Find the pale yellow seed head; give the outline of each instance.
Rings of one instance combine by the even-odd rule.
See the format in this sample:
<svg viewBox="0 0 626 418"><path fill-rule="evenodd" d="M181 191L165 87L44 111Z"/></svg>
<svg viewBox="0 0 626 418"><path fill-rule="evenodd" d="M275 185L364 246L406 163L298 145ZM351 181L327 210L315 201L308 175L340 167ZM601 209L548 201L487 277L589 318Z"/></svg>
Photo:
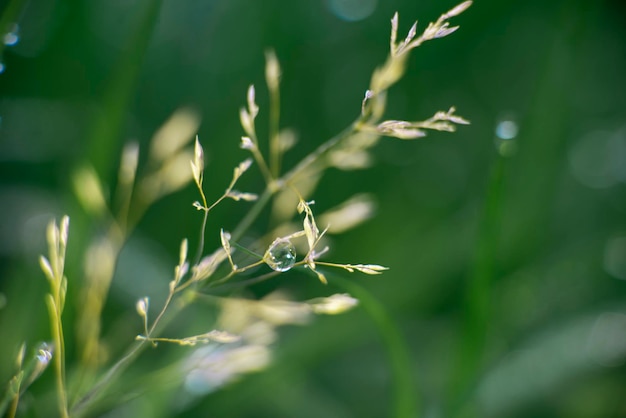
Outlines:
<svg viewBox="0 0 626 418"><path fill-rule="evenodd" d="M188 144L194 138L200 123L200 116L198 112L190 108L181 108L176 111L159 129L153 136L150 146L149 155L151 160L158 162L163 162Z"/></svg>
<svg viewBox="0 0 626 418"><path fill-rule="evenodd" d="M107 209L106 194L98 176L93 167L85 165L73 173L72 178L74 192L80 203L87 212L98 216L104 213Z"/></svg>
<svg viewBox="0 0 626 418"><path fill-rule="evenodd" d="M316 299L310 302L313 312L319 314L336 315L347 311L357 306L359 301L348 294L335 294L329 297Z"/></svg>

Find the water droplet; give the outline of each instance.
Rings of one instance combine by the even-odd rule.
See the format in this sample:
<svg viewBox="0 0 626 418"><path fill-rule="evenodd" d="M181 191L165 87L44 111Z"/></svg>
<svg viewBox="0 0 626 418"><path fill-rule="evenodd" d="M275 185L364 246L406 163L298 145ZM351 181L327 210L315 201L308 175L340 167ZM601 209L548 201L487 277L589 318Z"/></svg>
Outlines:
<svg viewBox="0 0 626 418"><path fill-rule="evenodd" d="M331 12L341 19L348 21L357 21L365 19L373 13L377 5L377 0L328 0L327 3Z"/></svg>
<svg viewBox="0 0 626 418"><path fill-rule="evenodd" d="M4 34L3 39L4 44L8 46L12 46L18 43L19 41L19 26L16 24L12 24L8 32Z"/></svg>
<svg viewBox="0 0 626 418"><path fill-rule="evenodd" d="M52 354L53 350L51 346L50 347L46 342L40 344L37 350L36 358L42 366L46 366L52 358Z"/></svg>
<svg viewBox="0 0 626 418"><path fill-rule="evenodd" d="M296 260L296 250L294 245L288 239L282 238L278 238L268 248L263 258L266 264L273 270L281 272L287 271L292 268Z"/></svg>

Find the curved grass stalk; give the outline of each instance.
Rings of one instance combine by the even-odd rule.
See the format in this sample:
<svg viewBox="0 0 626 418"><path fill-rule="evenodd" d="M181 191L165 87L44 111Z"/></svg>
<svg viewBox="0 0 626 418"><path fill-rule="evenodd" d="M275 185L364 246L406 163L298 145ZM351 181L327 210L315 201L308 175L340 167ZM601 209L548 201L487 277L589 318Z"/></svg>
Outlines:
<svg viewBox="0 0 626 418"><path fill-rule="evenodd" d="M393 401L389 417L398 418L414 418L420 416L419 411L420 404L419 393L415 383L410 360L409 349L400 329L385 308L368 290L352 281L348 281L338 274L325 271L324 273L328 278L332 277L333 283L343 288L359 300L359 303L375 324L383 341L386 350L392 375L393 389Z"/></svg>

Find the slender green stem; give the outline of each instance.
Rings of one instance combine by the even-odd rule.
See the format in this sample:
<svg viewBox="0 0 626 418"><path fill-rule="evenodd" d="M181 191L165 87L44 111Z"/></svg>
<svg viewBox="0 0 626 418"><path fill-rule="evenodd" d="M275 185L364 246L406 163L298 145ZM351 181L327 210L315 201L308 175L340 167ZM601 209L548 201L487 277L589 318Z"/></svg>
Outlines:
<svg viewBox="0 0 626 418"><path fill-rule="evenodd" d="M55 348L55 352L53 356L54 363L58 405L60 417L64 418L68 418L69 416L67 405L67 392L65 382L65 376L64 361L65 355L64 351L62 326L58 302L52 295L48 295L48 308L50 316L50 324L52 331Z"/></svg>
<svg viewBox="0 0 626 418"><path fill-rule="evenodd" d="M137 162L139 149L137 144L128 144L124 150L121 159L121 163L118 172L118 184L116 192L116 196L114 202L118 203L117 218L121 235L124 236L128 233L130 218L131 203L133 202L134 188L137 177Z"/></svg>
<svg viewBox="0 0 626 418"><path fill-rule="evenodd" d="M329 273L325 271L324 273L333 283L343 288L359 300L360 304L371 318L377 327L386 349L391 368L393 385L393 400L392 411L389 416L397 418L415 418L419 416L419 393L415 384L410 359L409 349L400 329L381 303L364 287L347 280L333 272Z"/></svg>
<svg viewBox="0 0 626 418"><path fill-rule="evenodd" d="M116 145L121 138L120 130L128 113L128 106L131 100L135 85L151 38L158 21L162 0L152 0L147 3L142 15L138 20L135 31L130 36L127 45L111 78L109 85L102 100L102 106L103 110L93 125L88 142L90 147L89 154L89 159L93 164L97 171L103 178L107 178L112 169L112 163L117 160L113 156L117 149Z"/></svg>
<svg viewBox="0 0 626 418"><path fill-rule="evenodd" d="M357 131L358 127L362 120L360 116L358 119L338 134L329 139L321 145L315 150L303 159L292 169L283 176L281 180L283 183L287 183L291 181L317 160L341 141L355 133Z"/></svg>
<svg viewBox="0 0 626 418"><path fill-rule="evenodd" d="M68 394L66 382L66 376L65 355L66 355L64 334L62 324L61 316L61 312L59 312L58 323L58 336L60 351L56 357L57 357L59 363L60 371L60 375L58 376L59 382L59 394L61 397L60 404L61 402L63 410L62 413L62 417L69 417L68 406Z"/></svg>
<svg viewBox="0 0 626 418"><path fill-rule="evenodd" d="M208 287L210 288L212 292L224 292L242 288L268 280L282 273L280 272L272 271L265 274L249 279L233 283L223 284L223 280L210 283Z"/></svg>
<svg viewBox="0 0 626 418"><path fill-rule="evenodd" d="M161 310L146 333L147 338L142 340L137 344L121 359L114 365L109 370L84 397L75 404L73 408L73 414L79 415L86 411L91 404L98 400L98 396L107 388L118 374L125 369L144 348L146 342L152 340L150 337L154 334L157 327L161 322L173 299L175 292L170 291ZM183 298L183 304L181 304L181 308L192 300L195 293L191 292L187 298Z"/></svg>
<svg viewBox="0 0 626 418"><path fill-rule="evenodd" d="M466 288L464 321L462 326L460 350L454 371L451 399L453 411L461 405L467 397L484 361L483 357L488 331L491 301L491 287L494 277L501 210L501 199L504 175L504 157L498 156L492 168L488 188L486 201L482 213L476 245L473 269Z"/></svg>
<svg viewBox="0 0 626 418"><path fill-rule="evenodd" d="M19 394L16 394L11 403L11 406L7 416L10 418L14 418L16 415L17 409L19 402Z"/></svg>
<svg viewBox="0 0 626 418"><path fill-rule="evenodd" d="M138 340L143 341L149 341L155 345L160 342L176 343L180 343L180 339L169 338L165 337L153 337L137 336Z"/></svg>
<svg viewBox="0 0 626 418"><path fill-rule="evenodd" d="M249 255L258 259L261 260L263 259L263 256L255 252L250 250L239 244L235 242L231 242L231 245L236 248L244 252Z"/></svg>
<svg viewBox="0 0 626 418"><path fill-rule="evenodd" d="M91 126L88 139L88 154L86 158L93 166L101 178L107 178L112 170L112 164L117 160L113 157L118 150L118 143L121 138L119 134L127 114L128 106L132 98L134 87L139 74L148 45L158 21L158 16L161 8L162 0L151 0L146 3L137 22L136 28L130 35L123 52L109 81L108 86L101 100L102 110ZM134 203L136 212L131 215L123 203L120 212L120 226L112 225L110 230L115 238L113 241L116 247L113 252L117 255L127 235L141 217L147 208L142 196L123 196ZM92 373L91 369L83 366L79 370L79 374L75 381L80 389L88 374ZM108 284L104 284L102 295L103 304L108 292ZM99 339L99 334L94 336ZM97 318L98 324L101 318ZM92 290L87 288L88 292Z"/></svg>
<svg viewBox="0 0 626 418"><path fill-rule="evenodd" d="M268 186L255 202L251 208L241 220L234 230L231 234L231 238L233 241L237 241L241 239L241 238L250 227L260 214L267 204L274 193Z"/></svg>
<svg viewBox="0 0 626 418"><path fill-rule="evenodd" d="M16 416L18 404L19 404L21 386L21 382L18 382L18 383L15 388L15 394L12 399L7 417L12 418ZM0 413L2 413L4 408L4 407L0 406Z"/></svg>
<svg viewBox="0 0 626 418"><path fill-rule="evenodd" d="M72 408L71 415L76 417L85 415L91 406L99 400L105 391L126 368L130 366L135 358L145 349L150 346L149 340L140 340L119 360L104 374L88 393L83 396ZM176 310L168 316L170 318L174 317L176 313L182 309L194 300L196 292L191 289L180 298L181 304L175 304ZM149 330L149 335L154 335L157 331L157 326L163 327L165 321L163 321L164 315L169 306L169 302L166 303L152 325ZM171 297L168 297L169 301L171 301Z"/></svg>
<svg viewBox="0 0 626 418"><path fill-rule="evenodd" d="M208 219L208 209L203 211L203 218L200 231L199 242L197 251L195 259L194 265L198 265L202 257L204 249L205 241L206 227Z"/></svg>
<svg viewBox="0 0 626 418"><path fill-rule="evenodd" d="M272 173L259 149L257 144L255 147L251 149L251 151L264 178L267 185L271 185L274 180Z"/></svg>
<svg viewBox="0 0 626 418"><path fill-rule="evenodd" d="M103 392L122 371L128 366L147 345L145 340L137 343L128 351L126 355L116 362L100 379L92 388L88 393L83 396L80 400L73 405L71 412L73 416L81 416L87 412L89 408L97 401L98 401Z"/></svg>

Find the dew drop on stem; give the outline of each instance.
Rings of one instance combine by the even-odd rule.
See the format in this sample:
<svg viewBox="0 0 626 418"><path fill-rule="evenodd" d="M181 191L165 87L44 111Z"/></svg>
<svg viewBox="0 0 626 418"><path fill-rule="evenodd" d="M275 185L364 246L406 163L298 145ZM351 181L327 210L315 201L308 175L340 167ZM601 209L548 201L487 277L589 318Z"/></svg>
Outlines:
<svg viewBox="0 0 626 418"><path fill-rule="evenodd" d="M50 360L51 360L53 351L51 346L44 342L45 343L41 343L37 349L37 353L36 356L38 361L43 365L47 365Z"/></svg>
<svg viewBox="0 0 626 418"><path fill-rule="evenodd" d="M283 272L287 271L292 268L296 261L296 251L295 247L289 239L279 238L272 243L267 250L263 258L266 264L272 269L276 271Z"/></svg>

